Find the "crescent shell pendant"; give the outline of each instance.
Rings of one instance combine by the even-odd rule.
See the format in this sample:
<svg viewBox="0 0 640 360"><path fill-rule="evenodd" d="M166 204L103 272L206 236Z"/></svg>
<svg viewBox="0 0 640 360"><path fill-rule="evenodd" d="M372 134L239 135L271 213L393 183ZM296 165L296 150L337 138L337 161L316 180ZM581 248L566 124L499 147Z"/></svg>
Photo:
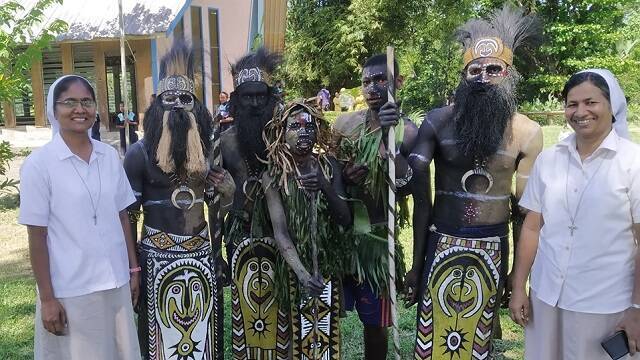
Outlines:
<svg viewBox="0 0 640 360"><path fill-rule="evenodd" d="M486 178L488 182L488 186L483 193L487 194L490 191L493 185L494 181L492 176L486 169L482 168L475 168L470 170L469 170L463 175L461 179L461 183L462 187L465 192L469 192L466 186L466 182L468 178L475 175L477 176L481 176Z"/></svg>
<svg viewBox="0 0 640 360"><path fill-rule="evenodd" d="M187 210L191 209L194 205L195 204L196 196L193 190L185 185L180 186L174 190L171 196L171 201L174 207L179 208L177 209ZM182 192L190 194L191 200L188 206L181 206L177 201L177 197L180 193L184 193Z"/></svg>
<svg viewBox="0 0 640 360"><path fill-rule="evenodd" d="M254 176L249 176L245 181L242 186L242 191L245 196L249 201L254 202L255 198L251 196L254 192L257 185L257 184L253 185L253 186L249 192L247 190L247 185L251 183L261 183L262 181L256 177Z"/></svg>

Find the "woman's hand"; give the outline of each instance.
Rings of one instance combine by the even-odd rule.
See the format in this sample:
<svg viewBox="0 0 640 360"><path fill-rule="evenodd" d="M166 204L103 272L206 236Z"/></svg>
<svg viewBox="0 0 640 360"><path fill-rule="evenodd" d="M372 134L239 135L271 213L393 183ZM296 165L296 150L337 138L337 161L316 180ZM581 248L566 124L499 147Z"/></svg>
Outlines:
<svg viewBox="0 0 640 360"><path fill-rule="evenodd" d="M65 310L62 304L56 299L52 298L51 300L41 301L41 315L44 328L51 333L57 336L61 336L65 334L65 329L67 325L67 321L66 314Z"/></svg>
<svg viewBox="0 0 640 360"><path fill-rule="evenodd" d="M622 319L619 323L616 330L624 330L628 338L629 350L631 357L636 353L640 353L640 309L632 308L628 308L625 312Z"/></svg>
<svg viewBox="0 0 640 360"><path fill-rule="evenodd" d="M515 322L523 327L527 325L529 321L530 311L530 301L529 297L526 293L524 287L520 287L517 289L513 289L511 294L511 298L509 303L510 315L511 319Z"/></svg>
<svg viewBox="0 0 640 360"><path fill-rule="evenodd" d="M138 300L140 292L140 272L133 272L135 273L131 273L130 280L131 299L133 307L136 307Z"/></svg>

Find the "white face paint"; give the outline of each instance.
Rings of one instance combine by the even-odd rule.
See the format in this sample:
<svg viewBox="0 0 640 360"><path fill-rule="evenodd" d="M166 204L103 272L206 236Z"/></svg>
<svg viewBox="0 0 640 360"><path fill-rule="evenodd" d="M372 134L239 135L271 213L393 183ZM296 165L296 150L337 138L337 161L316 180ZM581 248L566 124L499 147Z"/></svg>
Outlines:
<svg viewBox="0 0 640 360"><path fill-rule="evenodd" d="M182 109L191 112L194 106L194 98L192 94L186 91L180 90L169 90L164 92L160 95L161 97L163 107L165 110Z"/></svg>

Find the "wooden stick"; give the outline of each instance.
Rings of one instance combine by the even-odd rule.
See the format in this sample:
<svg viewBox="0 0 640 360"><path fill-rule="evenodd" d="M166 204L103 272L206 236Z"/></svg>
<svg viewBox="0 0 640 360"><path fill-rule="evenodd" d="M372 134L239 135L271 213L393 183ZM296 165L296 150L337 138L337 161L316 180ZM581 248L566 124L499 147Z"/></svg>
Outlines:
<svg viewBox="0 0 640 360"><path fill-rule="evenodd" d="M214 229L210 239L212 262L213 265L217 257L221 255L222 247L222 231L223 223L221 205L221 197L220 192L216 187L212 203L209 210L213 212L215 221L212 227ZM220 146L221 138L221 127L220 120L217 116L214 118L213 135L213 141L211 153L212 155L212 165L215 167L222 167L222 158ZM216 249L219 243L220 249Z"/></svg>
<svg viewBox="0 0 640 360"><path fill-rule="evenodd" d="M400 360L399 332L397 315L396 300L395 252L395 235L396 193L395 180L396 176L395 165L396 144L395 143L395 128L392 126L388 128L388 139L387 144L388 158L388 185L389 189L388 194L388 254L389 276L389 296L391 304L391 315L393 331L393 338L395 357L396 360ZM395 89L394 58L394 46L387 46L387 73L388 101L394 103Z"/></svg>
<svg viewBox="0 0 640 360"><path fill-rule="evenodd" d="M313 276L316 279L319 273L317 241L317 204L318 192L315 191L310 194L311 225L310 230L312 258ZM312 312L313 310L313 360L318 360L318 354L318 312L319 309L318 304L319 296L314 296L311 300L313 303Z"/></svg>

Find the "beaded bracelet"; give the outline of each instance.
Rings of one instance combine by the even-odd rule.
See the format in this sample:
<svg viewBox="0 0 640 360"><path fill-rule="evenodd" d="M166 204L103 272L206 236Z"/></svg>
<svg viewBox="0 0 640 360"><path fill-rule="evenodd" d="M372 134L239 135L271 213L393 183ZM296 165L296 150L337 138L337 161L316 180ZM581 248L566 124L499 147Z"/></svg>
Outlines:
<svg viewBox="0 0 640 360"><path fill-rule="evenodd" d="M130 274L136 273L137 272L141 272L142 268L139 266L140 267L130 268L129 270Z"/></svg>

